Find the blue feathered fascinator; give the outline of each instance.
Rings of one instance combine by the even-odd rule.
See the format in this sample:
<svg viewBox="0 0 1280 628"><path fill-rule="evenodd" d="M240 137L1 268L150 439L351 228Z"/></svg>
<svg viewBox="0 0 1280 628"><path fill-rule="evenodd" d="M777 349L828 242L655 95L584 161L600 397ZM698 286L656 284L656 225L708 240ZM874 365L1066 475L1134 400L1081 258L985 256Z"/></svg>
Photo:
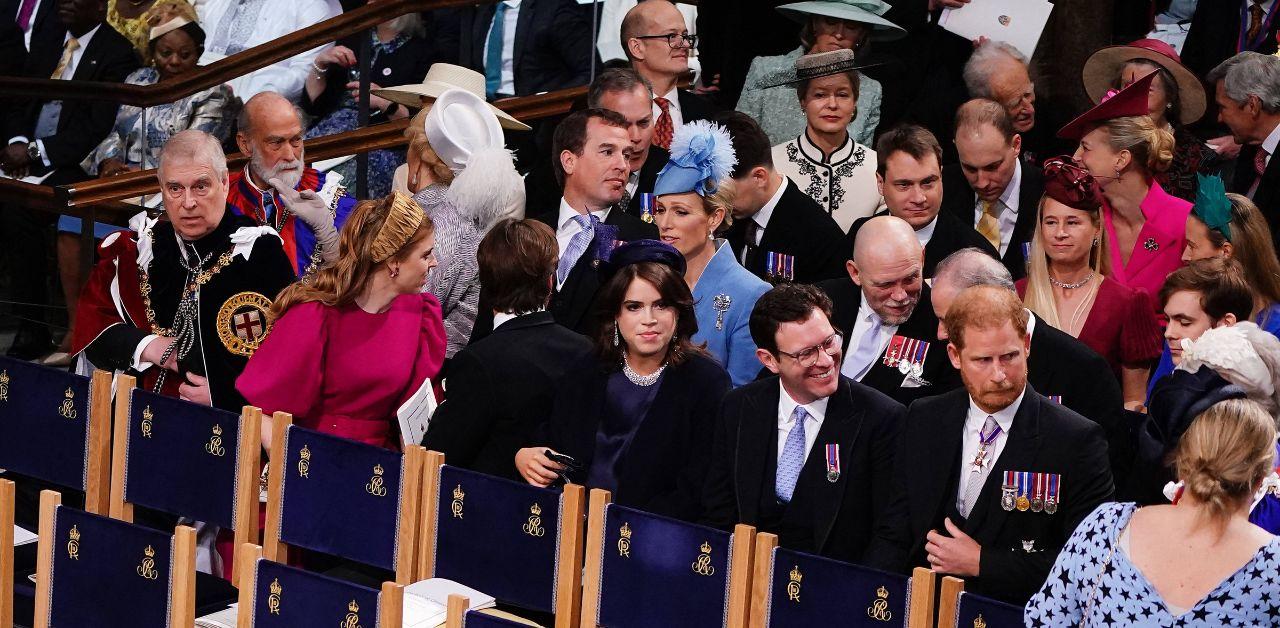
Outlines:
<svg viewBox="0 0 1280 628"><path fill-rule="evenodd" d="M1208 228L1220 232L1229 242L1232 238L1230 228L1230 222L1232 218L1232 205L1226 194L1223 180L1217 176L1206 176L1197 174L1198 186L1196 197L1193 206L1193 212Z"/></svg>
<svg viewBox="0 0 1280 628"><path fill-rule="evenodd" d="M704 120L700 120L683 125L675 131L670 147L670 160L658 174L653 193L657 196L693 192L703 196L713 193L718 189L719 182L729 176L737 161L729 133L723 126Z"/></svg>

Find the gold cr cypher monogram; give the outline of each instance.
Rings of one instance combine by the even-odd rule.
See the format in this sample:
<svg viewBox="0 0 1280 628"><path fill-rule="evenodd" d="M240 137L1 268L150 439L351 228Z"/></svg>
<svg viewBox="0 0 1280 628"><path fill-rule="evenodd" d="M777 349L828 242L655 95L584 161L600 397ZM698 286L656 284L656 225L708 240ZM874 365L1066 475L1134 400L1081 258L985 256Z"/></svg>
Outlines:
<svg viewBox="0 0 1280 628"><path fill-rule="evenodd" d="M711 558L710 553L713 549L708 542L705 541L700 547L700 553L693 564L692 569L695 573L705 576L711 576L715 574L715 569L711 564Z"/></svg>
<svg viewBox="0 0 1280 628"><path fill-rule="evenodd" d="M59 414L65 418L70 419L77 419L77 412L74 403L74 391L69 387L65 392L64 397L58 409Z"/></svg>
<svg viewBox="0 0 1280 628"><path fill-rule="evenodd" d="M155 568L155 551L152 546L148 545L144 550L144 558L141 563L136 569L138 575L146 579L153 580L158 579L158 572Z"/></svg>
<svg viewBox="0 0 1280 628"><path fill-rule="evenodd" d="M530 509L530 515L527 521L522 527L523 532L527 535L538 538L545 536L545 528L542 526L541 517L542 510L538 504L534 503Z"/></svg>
<svg viewBox="0 0 1280 628"><path fill-rule="evenodd" d="M888 610L888 591L882 586L876 590L876 598L866 610L867 615L872 619L883 622L887 622L891 620L893 616L892 612Z"/></svg>
<svg viewBox="0 0 1280 628"><path fill-rule="evenodd" d="M451 511L454 518L463 519L463 512L465 493L459 484L454 490L452 494L453 498L451 505Z"/></svg>
<svg viewBox="0 0 1280 628"><path fill-rule="evenodd" d="M219 424L215 424L212 428L212 434L210 440L205 446L206 452L214 456L220 457L225 454L225 449L222 445L222 429Z"/></svg>

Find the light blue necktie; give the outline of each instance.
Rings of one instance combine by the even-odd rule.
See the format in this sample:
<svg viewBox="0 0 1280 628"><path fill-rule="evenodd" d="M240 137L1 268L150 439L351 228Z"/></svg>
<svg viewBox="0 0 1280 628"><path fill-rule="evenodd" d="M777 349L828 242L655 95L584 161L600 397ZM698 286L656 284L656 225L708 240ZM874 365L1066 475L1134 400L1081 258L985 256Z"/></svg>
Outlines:
<svg viewBox="0 0 1280 628"><path fill-rule="evenodd" d="M805 420L809 416L803 406L797 406L792 414L792 419L795 423L788 435L779 460L775 480L775 491L779 500L784 503L790 503L795 485L805 462L806 455L805 446L806 442L805 429Z"/></svg>
<svg viewBox="0 0 1280 628"><path fill-rule="evenodd" d="M878 315L871 312L871 325L860 339L853 353L846 358L841 369L841 374L848 378L860 381L873 364L879 350L879 332L883 322Z"/></svg>
<svg viewBox="0 0 1280 628"><path fill-rule="evenodd" d="M488 99L493 100L502 84L502 73L505 13L508 5L504 2L499 2L496 7L492 25L488 36L485 63L486 91Z"/></svg>
<svg viewBox="0 0 1280 628"><path fill-rule="evenodd" d="M576 215L571 219L580 226L580 231L572 237L568 245L561 255L557 270L557 282L562 285L578 260L586 251L594 237L595 228L599 223L599 219L594 215L580 215Z"/></svg>

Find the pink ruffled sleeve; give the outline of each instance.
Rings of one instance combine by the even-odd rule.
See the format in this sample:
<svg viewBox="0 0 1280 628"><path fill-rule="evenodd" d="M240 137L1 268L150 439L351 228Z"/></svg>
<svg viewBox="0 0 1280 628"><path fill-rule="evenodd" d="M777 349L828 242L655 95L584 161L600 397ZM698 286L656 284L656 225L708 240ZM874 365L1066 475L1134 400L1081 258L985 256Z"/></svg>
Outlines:
<svg viewBox="0 0 1280 628"><path fill-rule="evenodd" d="M288 412L296 417L317 417L325 368L324 351L326 344L325 306L317 302L308 302L291 307L272 327L267 337L248 362L246 367L236 382L236 388L250 404L260 408L266 414L278 411Z"/></svg>
<svg viewBox="0 0 1280 628"><path fill-rule="evenodd" d="M1121 351L1120 357L1122 364L1132 367L1147 366L1161 356L1163 332L1155 315L1155 306L1152 298L1144 289L1135 288L1129 296L1127 313L1123 319L1120 333Z"/></svg>
<svg viewBox="0 0 1280 628"><path fill-rule="evenodd" d="M445 359L447 339L442 317L442 308L436 297L430 293L421 293L422 302L421 323L419 338L419 345L413 368L409 387L398 402L402 403L415 393L426 379L433 378L433 383L437 389L437 399L439 399L439 381L435 379L439 374Z"/></svg>

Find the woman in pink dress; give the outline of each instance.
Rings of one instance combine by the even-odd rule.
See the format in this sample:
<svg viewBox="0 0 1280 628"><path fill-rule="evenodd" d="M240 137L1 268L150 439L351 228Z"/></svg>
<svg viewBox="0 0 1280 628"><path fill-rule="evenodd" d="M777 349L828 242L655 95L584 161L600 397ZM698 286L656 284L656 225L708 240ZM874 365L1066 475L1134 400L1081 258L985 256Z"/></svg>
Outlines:
<svg viewBox="0 0 1280 628"><path fill-rule="evenodd" d="M1166 193L1154 179L1154 175L1168 169L1173 157L1174 138L1168 130L1157 126L1147 114L1147 99L1154 73L1111 95L1062 129L1059 137L1080 140L1074 159L1085 166L1099 183L1104 197L1103 216L1107 240L1111 246L1110 277L1124 286L1143 289L1149 294L1157 293L1168 274L1181 265L1181 254L1185 244L1185 224L1191 210L1191 203Z"/></svg>
<svg viewBox="0 0 1280 628"><path fill-rule="evenodd" d="M237 381L237 389L264 412L264 445L270 446L270 412L290 412L298 425L366 443L397 449L401 443L395 411L431 377L437 376L444 358L446 339L438 300L422 290L429 270L435 266L433 225L412 198L396 192L381 200L361 202L342 229L339 258L335 264L318 272L310 282L299 282L283 290L272 307L272 329Z"/></svg>

